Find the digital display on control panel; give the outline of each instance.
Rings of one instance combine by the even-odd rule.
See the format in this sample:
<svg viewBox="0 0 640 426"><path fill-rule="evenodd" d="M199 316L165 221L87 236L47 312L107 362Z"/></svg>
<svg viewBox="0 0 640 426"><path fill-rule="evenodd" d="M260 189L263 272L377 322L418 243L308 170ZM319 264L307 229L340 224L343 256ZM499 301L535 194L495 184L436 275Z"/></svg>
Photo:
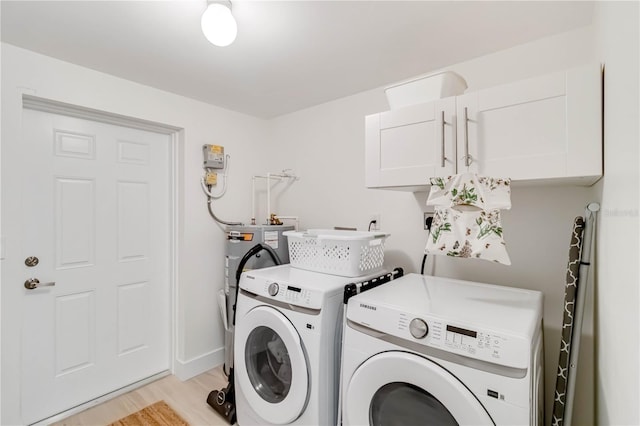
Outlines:
<svg viewBox="0 0 640 426"><path fill-rule="evenodd" d="M477 332L457 327L449 325L447 325L446 328L447 331L456 333L468 336L474 338L478 337L477 336Z"/></svg>
<svg viewBox="0 0 640 426"><path fill-rule="evenodd" d="M301 288L299 288L291 286L287 286L287 290L292 291L299 293L301 292Z"/></svg>

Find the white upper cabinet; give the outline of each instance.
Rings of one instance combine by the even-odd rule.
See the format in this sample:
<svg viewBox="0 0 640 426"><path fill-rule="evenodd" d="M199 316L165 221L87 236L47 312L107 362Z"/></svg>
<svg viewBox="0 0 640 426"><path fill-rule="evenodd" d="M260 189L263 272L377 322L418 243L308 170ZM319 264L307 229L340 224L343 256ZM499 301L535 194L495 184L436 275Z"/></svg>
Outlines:
<svg viewBox="0 0 640 426"><path fill-rule="evenodd" d="M366 186L372 188L425 190L430 177L471 171L491 177L508 177L515 181L540 183L555 182L590 185L602 176L602 102L601 69L599 64L569 70L436 101L372 115L366 117Z"/></svg>
<svg viewBox="0 0 640 426"><path fill-rule="evenodd" d="M455 142L456 132L455 114L456 104L454 96L422 104L414 105L399 109L371 115L365 117L366 135L366 187L399 187L410 190L416 190L429 183L429 177L446 175L456 173L456 146Z"/></svg>

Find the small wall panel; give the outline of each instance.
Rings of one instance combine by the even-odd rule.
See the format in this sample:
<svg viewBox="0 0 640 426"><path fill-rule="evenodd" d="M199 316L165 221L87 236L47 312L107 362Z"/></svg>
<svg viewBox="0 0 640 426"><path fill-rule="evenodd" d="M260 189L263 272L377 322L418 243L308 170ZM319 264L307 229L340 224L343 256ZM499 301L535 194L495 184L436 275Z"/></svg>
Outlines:
<svg viewBox="0 0 640 426"><path fill-rule="evenodd" d="M61 269L90 266L94 264L95 246L96 241L95 234L95 181L90 179L66 178L55 178L55 226L56 256L56 268Z"/></svg>
<svg viewBox="0 0 640 426"><path fill-rule="evenodd" d="M95 363L95 298L94 291L56 297L55 305L55 353L56 377L66 375L89 367Z"/></svg>

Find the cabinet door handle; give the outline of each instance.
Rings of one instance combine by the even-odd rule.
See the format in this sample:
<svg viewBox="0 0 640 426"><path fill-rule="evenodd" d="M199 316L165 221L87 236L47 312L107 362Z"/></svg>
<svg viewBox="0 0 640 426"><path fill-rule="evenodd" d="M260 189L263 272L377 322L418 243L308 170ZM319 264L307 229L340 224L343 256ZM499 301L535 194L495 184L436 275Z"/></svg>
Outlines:
<svg viewBox="0 0 640 426"><path fill-rule="evenodd" d="M441 111L441 167L444 168L445 166L445 162L446 158L445 153L445 119L444 111Z"/></svg>
<svg viewBox="0 0 640 426"><path fill-rule="evenodd" d="M468 109L466 106L464 109L464 127L465 149L465 154L464 159L466 168L467 167L469 167L471 163L471 159L469 153L469 146L468 125Z"/></svg>

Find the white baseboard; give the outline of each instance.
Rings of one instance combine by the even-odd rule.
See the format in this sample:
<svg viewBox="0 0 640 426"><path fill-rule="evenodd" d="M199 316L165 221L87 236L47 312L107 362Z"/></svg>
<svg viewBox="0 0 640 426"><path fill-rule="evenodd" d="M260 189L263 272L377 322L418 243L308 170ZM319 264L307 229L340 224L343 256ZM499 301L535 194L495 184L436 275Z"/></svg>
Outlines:
<svg viewBox="0 0 640 426"><path fill-rule="evenodd" d="M203 373L224 363L224 348L218 349L186 361L175 359L173 374L182 381L184 381Z"/></svg>

